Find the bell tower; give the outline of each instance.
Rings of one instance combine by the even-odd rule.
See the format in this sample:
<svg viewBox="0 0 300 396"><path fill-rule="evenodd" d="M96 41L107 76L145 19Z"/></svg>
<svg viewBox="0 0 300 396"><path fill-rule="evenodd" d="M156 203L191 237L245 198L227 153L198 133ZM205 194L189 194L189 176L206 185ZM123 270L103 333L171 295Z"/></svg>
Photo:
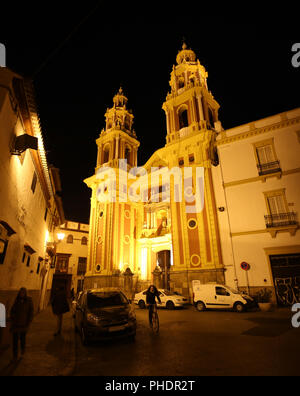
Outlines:
<svg viewBox="0 0 300 396"><path fill-rule="evenodd" d="M208 74L204 66L201 65L194 51L186 47L188 46L184 43L176 58L177 65L173 67L170 82L171 91L167 96L163 108L166 114L167 126L167 145L175 142L187 137L205 130L220 131L221 127L218 117L219 105L215 100L208 88L207 81Z"/></svg>
<svg viewBox="0 0 300 396"><path fill-rule="evenodd" d="M97 165L96 170L105 165L114 168L119 167L119 159L126 159L127 161L128 169L137 166L137 153L139 145L133 126L134 117L131 110L126 109L128 100L121 87L113 99L113 107L108 109L107 110L105 116L106 122L105 127L102 131L99 138L96 142L98 147Z"/></svg>
<svg viewBox="0 0 300 396"><path fill-rule="evenodd" d="M137 272L138 264L135 256L136 242L136 227L138 215L137 207L127 200L127 180L130 169L137 166L137 152L140 144L133 128L134 117L131 110L126 109L128 100L121 87L118 92L113 98L113 106L105 112L105 127L96 141L98 150L96 170L94 175L84 181L92 190L90 220L90 232L88 256L88 264L85 282L86 287L92 288L106 286L120 286L121 276L125 271ZM119 166L119 160L127 160L127 168L123 165Z"/></svg>
<svg viewBox="0 0 300 396"><path fill-rule="evenodd" d="M194 51L188 48L184 43L176 58L177 65L172 68L170 83L171 90L168 94L162 107L166 115L166 126L167 132L165 150L169 168L179 168L186 179L187 185L183 184L184 198L179 202L171 199L172 231L173 260L174 264L170 273L171 283L174 283L186 293L191 292L186 289L186 276L191 280L199 280L204 283L211 282L224 283L224 270L214 186L213 175L219 163L216 142L216 136L223 130L218 115L219 105L208 88L207 81L208 73L198 60ZM197 200L203 200L203 205L197 205ZM201 171L203 175L202 179L196 173ZM171 185L170 191L175 188ZM200 185L199 179L204 184Z"/></svg>

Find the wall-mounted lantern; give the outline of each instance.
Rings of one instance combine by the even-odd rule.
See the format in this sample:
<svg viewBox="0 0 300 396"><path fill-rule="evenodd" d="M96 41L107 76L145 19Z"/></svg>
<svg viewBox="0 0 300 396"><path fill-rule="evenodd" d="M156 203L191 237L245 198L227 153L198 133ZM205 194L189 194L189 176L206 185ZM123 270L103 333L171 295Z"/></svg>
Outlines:
<svg viewBox="0 0 300 396"><path fill-rule="evenodd" d="M14 142L11 152L12 155L21 155L24 151L28 150L26 149L38 150L38 140L37 138L27 134L17 136Z"/></svg>

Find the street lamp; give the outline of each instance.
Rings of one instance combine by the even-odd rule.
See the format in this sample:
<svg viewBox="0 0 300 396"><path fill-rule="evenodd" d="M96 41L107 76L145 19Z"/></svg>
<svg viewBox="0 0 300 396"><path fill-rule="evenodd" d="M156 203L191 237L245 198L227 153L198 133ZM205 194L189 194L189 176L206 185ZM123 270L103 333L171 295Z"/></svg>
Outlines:
<svg viewBox="0 0 300 396"><path fill-rule="evenodd" d="M59 242L63 241L65 237L65 234L63 233L58 233L57 236Z"/></svg>

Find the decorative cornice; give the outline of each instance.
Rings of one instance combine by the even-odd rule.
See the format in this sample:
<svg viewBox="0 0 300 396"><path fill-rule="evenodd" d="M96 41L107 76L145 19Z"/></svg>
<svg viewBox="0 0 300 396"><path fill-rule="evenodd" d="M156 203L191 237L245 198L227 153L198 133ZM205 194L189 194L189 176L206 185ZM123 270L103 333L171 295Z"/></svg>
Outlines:
<svg viewBox="0 0 300 396"><path fill-rule="evenodd" d="M269 126L264 127L260 128L254 128L246 132L241 133L230 137L227 137L223 138L216 142L216 145L219 146L223 144L227 144L230 143L255 136L261 134L291 126L300 123L300 117L296 117L296 118L269 125Z"/></svg>
<svg viewBox="0 0 300 396"><path fill-rule="evenodd" d="M226 188L238 185L256 182L259 181L266 182L266 179L273 177L282 178L280 177L289 175L293 174L298 173L300 172L300 168L297 168L284 171L269 174L245 179L233 181L231 182L223 183L223 187Z"/></svg>

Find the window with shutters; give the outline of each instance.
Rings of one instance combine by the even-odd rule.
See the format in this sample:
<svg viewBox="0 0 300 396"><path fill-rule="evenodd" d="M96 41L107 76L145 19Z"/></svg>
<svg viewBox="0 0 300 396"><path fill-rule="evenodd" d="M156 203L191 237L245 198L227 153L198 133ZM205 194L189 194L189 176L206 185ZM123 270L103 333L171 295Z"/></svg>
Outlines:
<svg viewBox="0 0 300 396"><path fill-rule="evenodd" d="M285 193L285 189L281 189L273 191L264 192L268 214L265 217L266 228L269 229L279 228L290 229L291 227L291 230L298 227L298 225L296 213L289 211L289 209ZM275 233L273 236L277 234Z"/></svg>
<svg viewBox="0 0 300 396"><path fill-rule="evenodd" d="M264 176L278 174L278 172L281 176L281 170L280 163L276 155L274 143L274 138L258 142L254 144L254 148L257 165L259 176Z"/></svg>
<svg viewBox="0 0 300 396"><path fill-rule="evenodd" d="M78 260L78 262L77 275L84 275L86 274L87 266L87 258L85 257L79 257Z"/></svg>
<svg viewBox="0 0 300 396"><path fill-rule="evenodd" d="M33 193L35 192L37 181L37 176L35 172L34 172L32 180L31 189Z"/></svg>

